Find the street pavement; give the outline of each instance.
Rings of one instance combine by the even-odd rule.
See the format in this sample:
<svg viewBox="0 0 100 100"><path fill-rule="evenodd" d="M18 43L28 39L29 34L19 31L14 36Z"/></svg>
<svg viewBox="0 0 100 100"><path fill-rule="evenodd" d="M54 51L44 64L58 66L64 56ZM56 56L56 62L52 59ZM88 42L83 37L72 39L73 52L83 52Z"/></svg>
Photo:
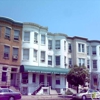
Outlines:
<svg viewBox="0 0 100 100"><path fill-rule="evenodd" d="M22 96L22 99L20 100L71 100L71 98L69 97L65 97L57 95L41 95L35 96L37 95L33 95L29 96Z"/></svg>

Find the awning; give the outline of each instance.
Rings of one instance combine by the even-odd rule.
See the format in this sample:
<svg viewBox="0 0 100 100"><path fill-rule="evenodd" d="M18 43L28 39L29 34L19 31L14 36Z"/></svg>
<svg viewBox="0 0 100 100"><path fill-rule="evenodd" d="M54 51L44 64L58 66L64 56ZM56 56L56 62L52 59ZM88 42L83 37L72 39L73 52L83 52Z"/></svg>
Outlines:
<svg viewBox="0 0 100 100"><path fill-rule="evenodd" d="M45 73L58 74L69 74L67 73L71 70L70 69L60 68L55 67L57 68L50 67L46 67L38 66L31 66L25 65L21 65L20 67L20 71L21 73L26 72L34 72Z"/></svg>

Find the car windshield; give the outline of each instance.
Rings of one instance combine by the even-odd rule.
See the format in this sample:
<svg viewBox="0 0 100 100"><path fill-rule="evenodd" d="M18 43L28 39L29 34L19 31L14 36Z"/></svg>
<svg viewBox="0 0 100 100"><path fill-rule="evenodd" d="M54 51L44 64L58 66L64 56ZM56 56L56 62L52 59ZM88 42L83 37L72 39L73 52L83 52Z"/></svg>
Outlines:
<svg viewBox="0 0 100 100"><path fill-rule="evenodd" d="M79 92L82 93L84 93L88 91L85 89Z"/></svg>

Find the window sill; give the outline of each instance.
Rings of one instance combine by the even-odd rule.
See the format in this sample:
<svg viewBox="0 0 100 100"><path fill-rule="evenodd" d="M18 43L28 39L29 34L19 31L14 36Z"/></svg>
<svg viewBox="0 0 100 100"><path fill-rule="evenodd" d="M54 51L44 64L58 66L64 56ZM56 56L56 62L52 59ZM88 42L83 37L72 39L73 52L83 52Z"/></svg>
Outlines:
<svg viewBox="0 0 100 100"><path fill-rule="evenodd" d="M37 62L37 60L33 60L33 62Z"/></svg>
<svg viewBox="0 0 100 100"><path fill-rule="evenodd" d="M21 60L24 62L28 62L30 60Z"/></svg>
<svg viewBox="0 0 100 100"><path fill-rule="evenodd" d="M33 44L39 44L37 43L33 42L35 43Z"/></svg>
<svg viewBox="0 0 100 100"><path fill-rule="evenodd" d="M19 40L12 40L15 42L19 42Z"/></svg>
<svg viewBox="0 0 100 100"><path fill-rule="evenodd" d="M45 60L44 62L40 61L42 62L40 63L45 63Z"/></svg>
<svg viewBox="0 0 100 100"><path fill-rule="evenodd" d="M30 43L30 41L23 41L23 43Z"/></svg>
<svg viewBox="0 0 100 100"><path fill-rule="evenodd" d="M46 46L46 44L41 44L41 46Z"/></svg>

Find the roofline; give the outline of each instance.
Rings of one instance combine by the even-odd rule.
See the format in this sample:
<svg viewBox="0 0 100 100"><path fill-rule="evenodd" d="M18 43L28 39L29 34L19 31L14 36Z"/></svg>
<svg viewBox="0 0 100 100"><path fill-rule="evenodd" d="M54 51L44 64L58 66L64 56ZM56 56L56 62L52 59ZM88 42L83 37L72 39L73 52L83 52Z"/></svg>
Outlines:
<svg viewBox="0 0 100 100"><path fill-rule="evenodd" d="M48 35L57 36L63 36L68 37L67 34L63 33L54 33L48 32Z"/></svg>
<svg viewBox="0 0 100 100"><path fill-rule="evenodd" d="M76 39L80 39L88 41L87 40L89 39L85 38L76 36L72 37L67 37L68 39L72 39L72 40Z"/></svg>
<svg viewBox="0 0 100 100"><path fill-rule="evenodd" d="M35 26L42 29L48 30L48 27L44 27L38 24L29 22L24 22L23 25L26 25Z"/></svg>
<svg viewBox="0 0 100 100"><path fill-rule="evenodd" d="M23 23L15 21L12 19L5 17L0 17L0 21L4 21L10 23L10 24L14 24L20 26L24 25L23 24Z"/></svg>

